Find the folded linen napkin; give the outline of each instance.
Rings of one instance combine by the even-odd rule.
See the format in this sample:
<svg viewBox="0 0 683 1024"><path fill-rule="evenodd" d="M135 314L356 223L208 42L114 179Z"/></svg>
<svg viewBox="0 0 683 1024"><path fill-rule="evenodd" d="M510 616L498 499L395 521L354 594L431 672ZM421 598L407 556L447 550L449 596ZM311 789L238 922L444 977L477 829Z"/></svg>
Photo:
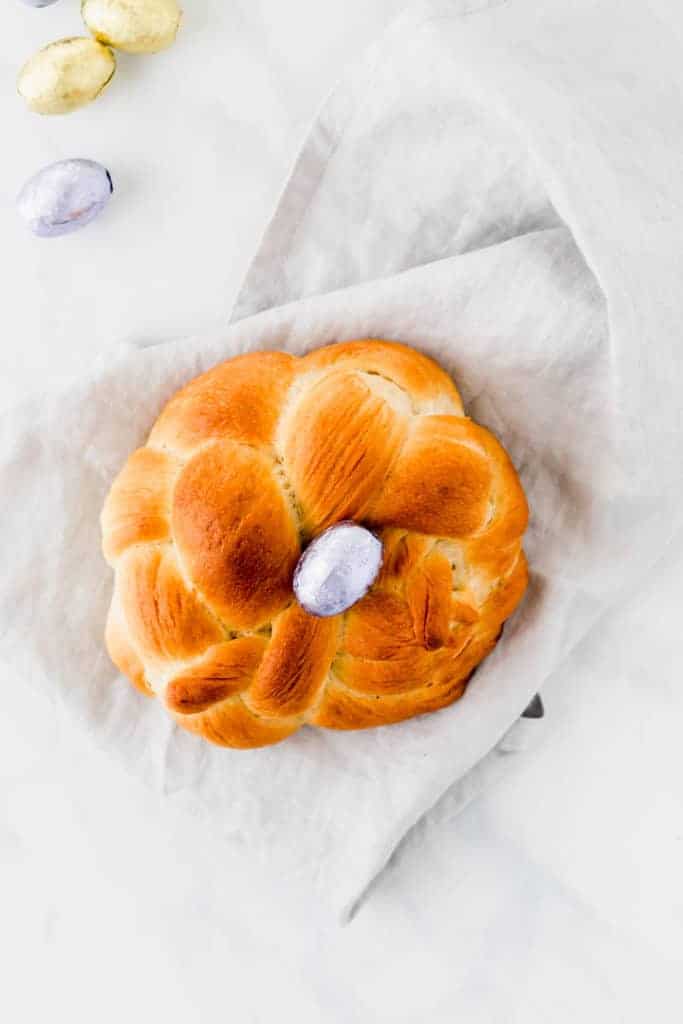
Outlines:
<svg viewBox="0 0 683 1024"><path fill-rule="evenodd" d="M17 675L68 704L98 742L173 801L203 815L274 874L323 897L345 918L408 828L494 747L566 654L602 612L633 586L679 524L680 438L673 387L682 374L676 348L680 306L670 262L678 238L666 188L682 157L668 121L654 115L660 82L636 55L636 24L624 18L629 80L621 51L596 55L588 44L599 20L614 17L614 4L579 4L564 16L520 2L512 19L506 7L432 2L410 10L340 86L314 126L245 284L232 325L210 336L114 353L72 387L56 396L31 399L0 421L0 484L4 498L5 569L0 582L0 618L5 659ZM130 450L141 443L167 397L191 377L230 355L259 348L286 348L294 352L362 335L407 341L440 360L458 381L469 414L498 433L520 470L533 513L526 546L533 573L529 595L461 702L439 713L385 729L340 734L306 729L278 747L246 752L215 749L176 729L169 718L120 679L103 650L102 633L112 579L99 553L98 512L111 480ZM645 141L658 152L656 169L642 155ZM650 119L632 125L634 101Z"/></svg>

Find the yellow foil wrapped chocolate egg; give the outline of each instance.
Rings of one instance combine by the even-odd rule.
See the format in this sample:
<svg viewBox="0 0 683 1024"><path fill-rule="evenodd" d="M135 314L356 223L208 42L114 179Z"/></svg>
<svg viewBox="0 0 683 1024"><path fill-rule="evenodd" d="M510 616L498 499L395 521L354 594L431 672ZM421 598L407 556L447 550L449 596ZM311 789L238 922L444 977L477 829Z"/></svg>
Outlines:
<svg viewBox="0 0 683 1024"><path fill-rule="evenodd" d="M46 46L29 59L19 73L17 85L18 91L32 111L43 114L66 114L95 100L108 84L116 71L116 60L111 50L96 40L84 37L74 37L60 40Z"/></svg>
<svg viewBox="0 0 683 1024"><path fill-rule="evenodd" d="M89 0L82 0L81 6L82 16L87 27L97 40L115 48L130 53L154 53L171 46L175 39L180 24L182 12L176 0Z"/></svg>

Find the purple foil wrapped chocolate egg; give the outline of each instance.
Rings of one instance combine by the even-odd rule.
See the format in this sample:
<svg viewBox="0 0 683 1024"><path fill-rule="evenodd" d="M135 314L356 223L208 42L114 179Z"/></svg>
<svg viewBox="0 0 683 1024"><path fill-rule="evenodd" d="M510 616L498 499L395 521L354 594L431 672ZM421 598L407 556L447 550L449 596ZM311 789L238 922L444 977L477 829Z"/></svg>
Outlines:
<svg viewBox="0 0 683 1024"><path fill-rule="evenodd" d="M381 541L370 531L352 522L344 521L326 530L309 545L300 558L294 574L293 589L297 599L306 612L317 617L330 617L341 613L351 607L366 594L379 574L382 564L383 549Z"/></svg>
<svg viewBox="0 0 683 1024"><path fill-rule="evenodd" d="M35 235L43 237L55 237L75 231L92 221L106 205L113 191L111 176L105 167L94 161L85 159L68 159L46 166L26 182L17 199L17 208Z"/></svg>

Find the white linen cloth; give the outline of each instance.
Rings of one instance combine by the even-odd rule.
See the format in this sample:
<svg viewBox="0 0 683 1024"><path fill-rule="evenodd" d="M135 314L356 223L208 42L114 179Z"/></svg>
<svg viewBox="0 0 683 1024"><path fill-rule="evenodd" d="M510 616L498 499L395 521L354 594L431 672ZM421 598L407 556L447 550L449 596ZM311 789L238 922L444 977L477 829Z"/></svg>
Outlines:
<svg viewBox="0 0 683 1024"><path fill-rule="evenodd" d="M676 277L681 212L676 193L681 166L680 106L668 103L666 120L657 120L658 96L671 88L677 64L662 38L662 62L651 69L640 58L627 11L620 48L591 51L592 30L611 5L579 3L566 23L528 3L475 11L474 6L441 2L412 8L349 76L320 114L237 304L237 324L211 337L115 353L64 394L25 402L0 425L0 468L6 542L0 601L4 656L18 676L70 705L96 740L173 800L200 812L236 844L269 863L265 871L324 894L336 911L346 916L410 825L494 746L566 653L605 609L630 592L682 522L677 500L681 485L678 333L681 313ZM99 554L98 512L109 484L128 452L143 441L162 404L181 383L228 355L254 348L285 347L293 351L362 334L398 338L436 356L455 375L470 413L498 433L520 469L534 515L526 544L534 575L529 597L461 701L446 711L394 727L349 735L307 730L273 749L243 753L214 749L175 729L162 710L123 684L105 656L101 636L112 580Z"/></svg>

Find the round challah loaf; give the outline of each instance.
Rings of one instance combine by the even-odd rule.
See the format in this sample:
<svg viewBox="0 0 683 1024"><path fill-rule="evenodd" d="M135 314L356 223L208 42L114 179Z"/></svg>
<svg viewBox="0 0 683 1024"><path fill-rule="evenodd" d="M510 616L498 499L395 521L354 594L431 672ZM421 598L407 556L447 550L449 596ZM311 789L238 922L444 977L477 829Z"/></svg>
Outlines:
<svg viewBox="0 0 683 1024"><path fill-rule="evenodd" d="M489 432L465 417L456 386L434 362L405 345L364 339L321 348L300 359L283 352L257 352L233 358L192 381L172 398L156 421L146 445L132 454L113 484L102 513L103 553L115 570L115 587L106 630L107 649L116 665L144 694L159 696L180 725L218 744L246 748L277 743L305 724L337 729L354 729L392 723L448 705L462 695L472 671L494 647L505 620L521 600L528 578L521 540L528 518L526 499L508 455ZM326 528L351 519L374 531L383 543L383 568L369 592L346 612L326 619L307 614L294 598L291 579L302 550Z"/></svg>

